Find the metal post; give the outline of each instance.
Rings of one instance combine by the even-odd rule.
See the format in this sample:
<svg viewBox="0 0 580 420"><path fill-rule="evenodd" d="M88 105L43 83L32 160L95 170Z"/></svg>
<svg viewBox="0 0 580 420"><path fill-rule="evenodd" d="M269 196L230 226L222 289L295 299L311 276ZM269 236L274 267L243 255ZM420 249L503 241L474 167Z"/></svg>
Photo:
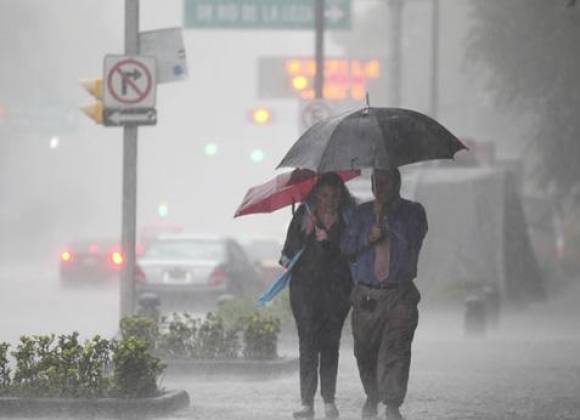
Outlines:
<svg viewBox="0 0 580 420"><path fill-rule="evenodd" d="M391 47L390 74L391 106L397 107L401 105L402 91L401 87L402 83L402 18L403 0L388 0L391 7Z"/></svg>
<svg viewBox="0 0 580 420"><path fill-rule="evenodd" d="M430 109L431 118L437 118L438 114L439 100L439 27L440 23L439 12L440 7L439 0L433 0L432 9L432 45L431 52L432 56L431 61L432 66L431 73L431 86Z"/></svg>
<svg viewBox="0 0 580 420"><path fill-rule="evenodd" d="M315 0L315 54L316 70L314 82L315 98L320 99L324 98L324 22L324 0Z"/></svg>
<svg viewBox="0 0 580 420"><path fill-rule="evenodd" d="M138 130L137 125L125 125L123 129L123 186L122 209L122 248L125 261L121 272L120 291L120 312L121 318L134 313L135 297L135 255L136 231L137 172ZM139 49L138 39L139 21L139 0L125 0L125 55L138 55Z"/></svg>

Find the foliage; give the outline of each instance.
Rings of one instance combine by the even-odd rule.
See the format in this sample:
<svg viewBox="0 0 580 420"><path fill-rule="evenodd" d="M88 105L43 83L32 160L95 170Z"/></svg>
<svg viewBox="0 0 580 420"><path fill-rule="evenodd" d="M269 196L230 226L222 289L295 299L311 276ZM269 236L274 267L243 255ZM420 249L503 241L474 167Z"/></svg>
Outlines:
<svg viewBox="0 0 580 420"><path fill-rule="evenodd" d="M111 342L97 335L91 339L86 341L80 358L79 375L81 379L80 384L81 392L83 396L97 397L106 394L111 385L111 379L108 374L111 368L111 358L110 354L111 346Z"/></svg>
<svg viewBox="0 0 580 420"><path fill-rule="evenodd" d="M199 326L193 348L192 357L204 359L231 359L237 357L239 350L239 342L236 328L227 328L224 324L222 318L210 312Z"/></svg>
<svg viewBox="0 0 580 420"><path fill-rule="evenodd" d="M163 331L167 331L160 336L159 345L159 353L172 356L197 358L202 359L234 359L238 357L240 350L237 327L227 326L221 317L209 312L204 320L195 320L191 315L174 313L170 319L164 319Z"/></svg>
<svg viewBox="0 0 580 420"><path fill-rule="evenodd" d="M580 97L576 93L580 88L580 56L577 52L580 44L580 7L568 7L565 0L552 1L538 0L490 0L484 1L472 0L473 17L476 23L472 32L468 56L475 67L489 69L488 85L499 103L517 109L519 114L527 110L534 118L534 129L532 149L536 151L538 179L542 185L552 186L559 198L573 192L579 193L580 167L577 163L577 158L580 154L580 143L578 139L580 120L575 116L580 106Z"/></svg>
<svg viewBox="0 0 580 420"><path fill-rule="evenodd" d="M157 342L159 334L159 324L153 319L138 315L134 315L132 316L127 316L122 318L120 327L121 331L121 337L124 338L135 337L145 342L150 348L154 348L156 342Z"/></svg>
<svg viewBox="0 0 580 420"><path fill-rule="evenodd" d="M241 328L240 320L248 319L256 310L255 298L247 299L236 298L229 301L225 302L219 306L217 313L224 321L229 326L234 326ZM294 319L290 309L288 289L285 289L264 308L259 309L280 320L281 325L281 329L289 329L293 327L294 323Z"/></svg>
<svg viewBox="0 0 580 420"><path fill-rule="evenodd" d="M252 315L242 321L247 326L244 330L244 356L249 359L273 359L277 357L277 337L280 331L280 320L276 318L264 311L257 311Z"/></svg>
<svg viewBox="0 0 580 420"><path fill-rule="evenodd" d="M0 395L12 395L24 397L51 397L94 398L114 395L122 397L141 397L155 395L157 391L157 379L163 369L159 359L151 355L149 349L150 343L135 337L124 338L120 341L110 341L97 335L81 344L78 332L68 335L22 336L16 348L11 354L16 363L13 375L9 367L8 352L9 344L0 343Z"/></svg>
<svg viewBox="0 0 580 420"><path fill-rule="evenodd" d="M133 336L127 336L121 340L113 343L113 364L114 368L113 377L113 395L125 397L134 398L153 396L158 394L157 379L163 371L165 367L158 358L149 353L150 343L140 338Z"/></svg>
<svg viewBox="0 0 580 420"><path fill-rule="evenodd" d="M84 346L79 343L77 331L70 335L60 335L56 341L54 335L25 337L21 337L20 342L16 350L12 354L16 360L16 368L10 392L25 396L58 397L89 397L101 395L107 392L109 385L108 371L110 366L109 341L98 336L86 341Z"/></svg>
<svg viewBox="0 0 580 420"><path fill-rule="evenodd" d="M280 319L266 310L256 311L254 306L250 311L244 306L237 306L239 303L224 312L228 317L226 321L221 315L222 307L219 314L208 313L204 320L195 320L191 315L174 313L169 319L163 318L157 351L160 355L175 357L187 357L197 359L236 359L242 355L246 358L255 359L272 359L277 357L277 342L280 331ZM240 312L229 311L234 308L241 308ZM240 341L240 333L243 338L243 347Z"/></svg>
<svg viewBox="0 0 580 420"><path fill-rule="evenodd" d="M11 383L11 370L8 363L8 354L9 344L1 341L0 346L0 395L3 395L7 390Z"/></svg>
<svg viewBox="0 0 580 420"><path fill-rule="evenodd" d="M199 326L199 321L193 318L190 314L186 313L180 314L174 312L170 318L164 317L161 319L162 327L164 331L159 337L158 348L160 354L176 357L186 357L191 356L194 352L194 343Z"/></svg>
<svg viewBox="0 0 580 420"><path fill-rule="evenodd" d="M109 341L97 335L81 344L78 331L68 335L22 336L14 352L10 353L16 362L14 372L10 369L9 350L10 344L0 342L0 395L11 395L23 397L51 397L96 398L112 396L127 398L136 398L153 396L159 393L157 380L166 367L152 351L168 356L201 359L237 359L242 354L249 359L271 359L276 357L277 337L280 331L280 320L266 311L257 311L250 315L242 317L233 325L227 325L220 316L208 312L205 320L197 320L188 314L173 314L171 319L162 318L159 323L141 316L126 317L121 320L121 339ZM240 343L239 332L243 333L244 349Z"/></svg>

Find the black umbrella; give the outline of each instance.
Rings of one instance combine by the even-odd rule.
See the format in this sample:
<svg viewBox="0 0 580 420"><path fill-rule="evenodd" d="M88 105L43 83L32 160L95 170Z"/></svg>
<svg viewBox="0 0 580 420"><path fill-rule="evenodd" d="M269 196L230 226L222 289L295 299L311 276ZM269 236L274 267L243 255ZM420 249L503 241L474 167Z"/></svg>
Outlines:
<svg viewBox="0 0 580 420"><path fill-rule="evenodd" d="M367 107L360 110L352 111L320 121L308 129L294 144L277 167L291 167L309 169L320 173L339 170L368 168L389 169L411 163L436 159L452 159L457 151L467 147L436 120L418 112L400 108L383 108Z"/></svg>

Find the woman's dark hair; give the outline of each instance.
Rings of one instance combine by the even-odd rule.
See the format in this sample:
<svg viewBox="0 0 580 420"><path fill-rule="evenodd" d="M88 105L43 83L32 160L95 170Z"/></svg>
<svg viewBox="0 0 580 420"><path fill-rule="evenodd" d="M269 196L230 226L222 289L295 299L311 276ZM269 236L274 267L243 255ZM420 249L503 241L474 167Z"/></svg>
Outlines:
<svg viewBox="0 0 580 420"><path fill-rule="evenodd" d="M340 197L339 209L341 210L348 207L356 205L356 201L349 191L344 182L335 172L328 172L321 175L306 200L308 202L312 202L315 198L317 193L322 187L329 186L337 189L340 193Z"/></svg>

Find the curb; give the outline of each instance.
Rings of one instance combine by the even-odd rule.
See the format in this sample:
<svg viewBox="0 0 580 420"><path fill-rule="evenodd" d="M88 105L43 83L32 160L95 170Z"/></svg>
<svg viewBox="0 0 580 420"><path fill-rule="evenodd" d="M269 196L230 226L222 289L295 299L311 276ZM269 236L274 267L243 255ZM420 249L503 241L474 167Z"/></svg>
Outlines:
<svg viewBox="0 0 580 420"><path fill-rule="evenodd" d="M190 401L189 394L185 390L166 391L160 396L145 398L96 398L92 399L86 398L32 398L10 397L0 397L0 417L13 417L17 416L44 417L48 415L75 416L81 415L86 416L107 416L122 417L136 415L163 415L188 406Z"/></svg>
<svg viewBox="0 0 580 420"><path fill-rule="evenodd" d="M226 374L231 374L268 376L272 376L296 371L299 367L298 358L294 357L281 357L274 360L247 360L243 359L237 360L203 360L181 359L166 359L162 361L167 365L165 373L170 375L187 374L209 374L213 375Z"/></svg>

